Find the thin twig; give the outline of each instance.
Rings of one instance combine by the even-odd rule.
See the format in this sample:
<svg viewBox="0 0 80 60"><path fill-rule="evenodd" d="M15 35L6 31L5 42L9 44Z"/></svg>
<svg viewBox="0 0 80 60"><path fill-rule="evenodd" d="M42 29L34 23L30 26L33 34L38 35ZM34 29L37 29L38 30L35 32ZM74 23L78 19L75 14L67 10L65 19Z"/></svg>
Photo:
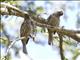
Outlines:
<svg viewBox="0 0 80 60"><path fill-rule="evenodd" d="M25 37L21 37L15 40L9 45L6 53L5 55L6 57L9 52L9 50L16 42L17 41L24 39L25 39Z"/></svg>

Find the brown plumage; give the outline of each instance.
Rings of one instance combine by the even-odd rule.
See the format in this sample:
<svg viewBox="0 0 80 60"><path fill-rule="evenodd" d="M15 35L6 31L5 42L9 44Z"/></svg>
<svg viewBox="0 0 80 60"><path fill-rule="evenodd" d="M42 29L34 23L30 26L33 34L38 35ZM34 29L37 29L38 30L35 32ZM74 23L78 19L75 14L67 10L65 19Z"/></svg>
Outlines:
<svg viewBox="0 0 80 60"><path fill-rule="evenodd" d="M26 39L23 39L21 40L23 45L23 51L26 55L27 53L26 44L28 43L29 37L29 36L31 32L32 27L30 18L27 14L26 16L25 14L24 21L21 26L20 31L20 36L22 37L26 37Z"/></svg>
<svg viewBox="0 0 80 60"><path fill-rule="evenodd" d="M62 11L58 11L49 16L48 20L48 24L52 26L59 27L60 20L60 16L64 15L63 14L63 12ZM53 39L52 38L53 34L51 30L52 29L48 29L49 36L48 40L48 44L51 45ZM57 31L54 31L54 35L55 33Z"/></svg>

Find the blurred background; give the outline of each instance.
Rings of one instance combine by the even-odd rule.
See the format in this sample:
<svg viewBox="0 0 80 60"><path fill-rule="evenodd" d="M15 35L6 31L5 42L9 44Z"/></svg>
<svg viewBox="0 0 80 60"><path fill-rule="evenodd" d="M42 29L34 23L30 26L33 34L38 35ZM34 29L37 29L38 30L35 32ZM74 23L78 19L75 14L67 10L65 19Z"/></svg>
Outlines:
<svg viewBox="0 0 80 60"><path fill-rule="evenodd" d="M64 26L65 29L80 30L80 1L39 1L35 0L27 1L23 0L25 1L3 1L3 3L6 2L4 3L8 3L14 6L15 6L21 10L26 11L30 10L34 12L34 14L36 14L45 19L47 19L50 15L56 11L61 10L65 13L63 14L65 15L61 16L60 21L60 27ZM38 43L34 43L32 40L32 38L30 38L29 42L26 46L28 50L29 57L33 60L62 60L60 59L59 46L59 42L58 38L55 38L54 40L54 44L53 46L49 46L47 42L48 40L48 36L47 29L45 28L37 27L36 30L37 30L35 34L36 34L35 39ZM6 48L8 47L7 44L8 46L8 41L12 41L16 40L19 36L20 35L19 31L20 33L20 28L22 23L24 20L23 18L15 16L3 15L1 15L0 20L1 20L0 27L0 35L1 37L0 40L0 47L1 53L0 51L1 55L0 58L4 56L6 52ZM64 42L63 46L65 58L65 60L80 60L80 43L77 42L68 37L66 37L65 39L64 37ZM8 56L8 60L27 60L29 59L27 55L26 57L22 51L22 45L21 41L17 41L12 47L9 52L11 53ZM2 37L3 38L5 39L1 39Z"/></svg>

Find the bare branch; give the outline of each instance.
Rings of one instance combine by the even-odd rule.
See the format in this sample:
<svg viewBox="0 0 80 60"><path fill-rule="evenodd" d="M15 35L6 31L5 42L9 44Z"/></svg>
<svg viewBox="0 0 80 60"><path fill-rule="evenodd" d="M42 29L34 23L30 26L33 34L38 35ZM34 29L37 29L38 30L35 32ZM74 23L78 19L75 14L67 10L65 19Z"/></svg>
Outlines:
<svg viewBox="0 0 80 60"><path fill-rule="evenodd" d="M64 53L63 48L63 38L62 34L58 33L60 41L59 44L60 52L61 60L64 60L64 56L63 51Z"/></svg>
<svg viewBox="0 0 80 60"><path fill-rule="evenodd" d="M25 39L25 37L21 37L15 40L9 45L6 53L5 56L7 56L7 54L8 54L10 49L16 42L17 41L24 39Z"/></svg>
<svg viewBox="0 0 80 60"><path fill-rule="evenodd" d="M58 28L58 27L53 27L54 28L53 31L56 30L58 32L64 35L67 35L69 37L73 38L75 40L77 41L80 42L80 37L77 36L76 33L80 33L80 31L68 30L67 29L64 29L62 30L62 28ZM6 3L1 3L1 5L4 5L5 6L8 7L7 9L10 8L14 11L15 11L15 13L14 12L11 13L11 15L19 16L24 18L24 16L26 14L29 15L27 12L23 11L13 6ZM52 26L51 25L49 26L48 24L48 22L45 21L45 19L42 18L40 18L36 16L32 16L30 15L31 18L34 19L31 21L34 22L35 24L39 26L40 25L40 26L43 26L48 28L52 28ZM1 12L1 14L8 14L9 15L9 12L5 12L5 13L4 12ZM38 22L40 22L38 23ZM0 11L1 11L1 10ZM16 13L16 14L15 13ZM34 22L35 21L35 22ZM48 26L47 26L48 25ZM51 27L50 26L51 26Z"/></svg>
<svg viewBox="0 0 80 60"><path fill-rule="evenodd" d="M63 35L65 35L72 38L73 39L79 42L80 42L80 37L78 35L77 37L77 32L76 32L72 30L63 29L58 27L55 27L53 31L57 30L56 31L56 32L61 33Z"/></svg>
<svg viewBox="0 0 80 60"><path fill-rule="evenodd" d="M11 5L6 3L1 3L1 6L6 6L7 7L7 9L12 9L14 11L18 12L16 13L16 16L24 17L24 14L29 14L26 12L19 9ZM13 16L14 14L11 12L10 13L12 13ZM4 12L6 12L4 11ZM6 14L6 13L5 13Z"/></svg>
<svg viewBox="0 0 80 60"><path fill-rule="evenodd" d="M22 14L28 14L28 13L17 8L7 3L1 3L1 6L5 6L9 8Z"/></svg>

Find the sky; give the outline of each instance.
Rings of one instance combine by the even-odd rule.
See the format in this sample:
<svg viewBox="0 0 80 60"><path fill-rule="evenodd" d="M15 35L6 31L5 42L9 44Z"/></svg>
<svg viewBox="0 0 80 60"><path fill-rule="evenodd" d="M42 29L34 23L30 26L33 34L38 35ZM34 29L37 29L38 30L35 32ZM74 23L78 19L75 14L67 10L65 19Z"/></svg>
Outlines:
<svg viewBox="0 0 80 60"><path fill-rule="evenodd" d="M33 58L33 60L60 60L59 49L57 46L53 46L53 48L47 44L47 40L48 38L42 34L40 33L38 33L36 37L36 40L39 40L43 42L43 45L37 44L35 44L30 38L30 40L27 46L26 46L28 49L29 56ZM72 7L74 4L74 10L66 9L66 13L68 16L68 17L67 21L64 20L62 15L61 19L60 26L65 26L66 29L75 29L76 15L78 10L77 6L77 2L69 3L71 2L61 2L60 0L60 3L58 3L59 1L56 3L56 1L54 2L52 2L58 5L52 5L52 6L48 4L48 6L46 3L47 7L48 8L45 8L45 13L46 11L48 15L42 14L42 17L47 18L48 18L49 15L52 14L53 10L54 10L58 9L56 10L60 9L58 7L62 4L66 3L67 4L71 4ZM19 33L20 35L19 30L21 25L23 21L23 18L18 17L17 19L14 15L13 17L11 16L5 19L5 17L1 18L1 21L4 22L5 26L5 29L10 36L11 41L12 40L15 40L16 37L19 37ZM44 5L44 4L43 0L42 2L38 1L34 3L37 5L35 6L41 6L46 7ZM26 57L22 52L22 48L20 51L20 55L23 55L24 57L21 56L21 59L22 60L25 60L26 58ZM68 53L64 52L66 53L66 57L67 57L71 60L72 55L69 51ZM19 44L22 42L18 43L17 42L17 46L20 46L21 49L22 47L23 46ZM13 55L13 57L14 59L12 60L21 60L19 59L17 58L15 59ZM79 60L80 59L80 55L79 58L76 60ZM55 8L53 7L56 6Z"/></svg>
<svg viewBox="0 0 80 60"><path fill-rule="evenodd" d="M64 4L67 4L66 11L66 13L68 17L67 21L66 22L64 18L63 17L63 15L60 19L60 26L63 26L67 29L76 29L76 23L77 19L76 16L78 12L79 11L80 11L78 8L78 1L73 2L69 1L51 1L52 3L52 5L48 4L46 4L47 8L46 11L48 15L43 15L44 18L46 18L51 14L56 11L61 10L63 9L59 8ZM44 5L45 3L43 1L39 2L41 1L37 1L35 2L36 6L41 6L46 7ZM73 10L67 8L70 7L68 6L74 7Z"/></svg>
<svg viewBox="0 0 80 60"><path fill-rule="evenodd" d="M61 15L60 22L60 27L64 26L64 28L68 29L72 29L76 30L76 25L77 19L76 14L77 16L78 11L80 11L80 8L78 7L78 3L80 3L80 1L48 1L52 3L51 4L47 3L47 1L35 1L35 3L36 7L41 6L44 8L45 11L42 15L41 13L41 17L42 17L46 19L53 13L56 11L61 10L64 10L60 8L62 5L66 4L65 8L66 6L65 10L66 8L65 12L66 10L65 14L67 15L67 19L64 19L64 14L62 17ZM24 2L19 2L22 4L20 5L26 6L26 2L28 1ZM43 14L46 13L48 14ZM34 6L34 8L35 8L35 7ZM63 11L63 12L64 12L65 11ZM80 13L79 12L79 14L80 14ZM79 29L80 31L80 28Z"/></svg>

